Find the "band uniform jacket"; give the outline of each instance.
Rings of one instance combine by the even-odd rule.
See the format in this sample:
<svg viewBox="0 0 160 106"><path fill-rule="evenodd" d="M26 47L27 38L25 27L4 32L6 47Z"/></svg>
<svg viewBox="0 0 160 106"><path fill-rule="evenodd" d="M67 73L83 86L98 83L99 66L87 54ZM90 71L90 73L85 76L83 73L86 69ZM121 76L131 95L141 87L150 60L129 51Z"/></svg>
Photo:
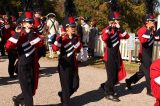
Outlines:
<svg viewBox="0 0 160 106"><path fill-rule="evenodd" d="M43 29L45 25L45 21L44 23L42 20L35 17L34 20L34 29L38 34L42 34L43 33Z"/></svg>
<svg viewBox="0 0 160 106"><path fill-rule="evenodd" d="M3 37L4 35L5 42L12 36L16 33L15 32L12 28L8 28L8 29L3 28L2 31Z"/></svg>
<svg viewBox="0 0 160 106"><path fill-rule="evenodd" d="M43 32L45 25L45 21L42 20L42 19L34 17L34 26L33 24L34 28L34 31L39 34L39 35L44 36L43 33ZM39 47L38 48L37 52L38 50L38 57L40 60L41 57L45 57L46 53L46 48L45 43L43 46Z"/></svg>
<svg viewBox="0 0 160 106"><path fill-rule="evenodd" d="M105 43L106 45L103 59L105 62L112 61L107 58L110 57L114 63L117 65L113 66L118 68L117 72L118 70L118 81L119 81L126 77L126 69L125 71L123 63L119 49L120 41L122 39L128 39L129 37L128 33L124 30L121 27L120 29L114 28L116 29L109 27L111 26L108 26L102 30L102 39Z"/></svg>
<svg viewBox="0 0 160 106"><path fill-rule="evenodd" d="M7 28L2 28L2 32L1 33L3 37L4 42L3 40L4 44L5 46L5 44L9 38L15 34L15 31L11 28L5 29ZM15 50L15 49L14 48L14 50ZM8 51L7 50L7 52L8 52Z"/></svg>
<svg viewBox="0 0 160 106"><path fill-rule="evenodd" d="M66 34L62 36L58 35L56 38L56 40L52 46L53 50L55 51L59 51L60 53L59 58L61 58L66 59L71 57L72 56L76 57L75 56L77 52L78 53L80 50L82 46L81 41L80 43L80 39L78 35L73 35L72 39L70 39Z"/></svg>
<svg viewBox="0 0 160 106"><path fill-rule="evenodd" d="M150 68L150 74L151 82L150 80L152 95L156 98L156 102L154 106L160 106L160 79L159 81L160 75L160 59L159 59L154 62L152 64Z"/></svg>
<svg viewBox="0 0 160 106"><path fill-rule="evenodd" d="M26 33L23 28L20 32L16 32L13 36L8 39L6 43L6 47L7 51L8 51L14 48L17 48L18 56L18 62L19 66L21 63L22 65L25 64L32 62L34 63L34 82L33 95L34 95L38 85L38 81L39 69L38 59L37 52L37 48L43 45L44 41L40 38L38 34L32 30L31 31L30 33Z"/></svg>

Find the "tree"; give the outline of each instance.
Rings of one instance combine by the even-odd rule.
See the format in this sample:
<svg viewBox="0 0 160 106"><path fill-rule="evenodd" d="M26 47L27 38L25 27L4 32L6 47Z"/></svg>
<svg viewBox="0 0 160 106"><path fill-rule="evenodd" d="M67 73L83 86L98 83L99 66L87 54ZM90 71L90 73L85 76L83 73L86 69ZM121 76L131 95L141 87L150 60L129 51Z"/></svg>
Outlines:
<svg viewBox="0 0 160 106"><path fill-rule="evenodd" d="M139 26L141 26L143 24L143 20L142 20L146 12L146 0L116 0L119 1L120 9L120 13L122 17L124 27L131 32L135 32ZM78 15L83 15L81 16L89 17L91 20L92 18L97 20L99 29L101 29L107 24L108 18L109 7L110 7L108 3L104 2L104 0L75 0L75 5L76 3ZM154 0L155 2L158 0Z"/></svg>
<svg viewBox="0 0 160 106"><path fill-rule="evenodd" d="M106 26L108 21L108 14L110 6L110 4L103 1L108 1L106 0L74 0L76 8L77 14L77 16L81 16L86 17L90 20L93 19L97 21L97 25L100 30ZM123 24L126 29L131 32L135 32L139 26L141 26L143 23L143 17L146 13L146 0L116 0L119 2L120 8L120 15L122 16ZM44 1L43 6L45 7L41 7L44 9L43 15L45 15L49 12L53 12L56 13L57 16L59 21L61 21L63 19L64 15L64 1L66 0L42 0ZM10 1L5 0L1 0L0 3L0 12L3 13L4 13L4 9L3 8L4 4L12 4L15 8L16 6L17 10L22 11L21 4L20 0L8 0ZM37 5L39 0L32 0L34 1L34 5ZM154 0L154 1L156 4L158 0ZM156 14L156 11L155 12Z"/></svg>

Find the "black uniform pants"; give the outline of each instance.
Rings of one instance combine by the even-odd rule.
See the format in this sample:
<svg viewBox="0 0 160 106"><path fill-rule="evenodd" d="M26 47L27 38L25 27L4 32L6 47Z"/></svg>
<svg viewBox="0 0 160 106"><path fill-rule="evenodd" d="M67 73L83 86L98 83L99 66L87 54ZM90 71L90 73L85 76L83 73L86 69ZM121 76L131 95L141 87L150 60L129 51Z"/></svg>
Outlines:
<svg viewBox="0 0 160 106"><path fill-rule="evenodd" d="M137 72L129 78L129 82L131 83L135 83L134 84L138 82L141 78L145 76L146 80L146 82L147 92L151 92L150 83L150 71L149 67L145 67L142 63L139 68L139 71Z"/></svg>
<svg viewBox="0 0 160 106"><path fill-rule="evenodd" d="M33 98L34 82L34 62L32 63L22 64L18 64L18 75L21 88L22 92L22 95L24 99L24 102L25 106L33 106Z"/></svg>
<svg viewBox="0 0 160 106"><path fill-rule="evenodd" d="M15 71L16 71L15 68L16 67L15 64L17 57L16 51L11 51L9 52L8 53L8 57L9 61L8 68L8 72L10 76L13 76Z"/></svg>
<svg viewBox="0 0 160 106"><path fill-rule="evenodd" d="M2 56L6 55L5 54L5 49L4 44L1 43L0 46L0 51Z"/></svg>
<svg viewBox="0 0 160 106"><path fill-rule="evenodd" d="M117 68L119 67L115 67L115 64L113 63L115 63L113 59L107 62L105 62L105 64L107 75L107 81L105 83L104 90L105 88L105 93L111 95L115 94L114 93L114 85L117 83L118 79L118 69Z"/></svg>
<svg viewBox="0 0 160 106"><path fill-rule="evenodd" d="M61 64L60 63L58 67L59 69L59 73L60 79L62 90L62 100L63 104L65 104L69 106L70 104L70 97L79 87L79 80L78 71L77 73L75 69L73 64L73 66L67 66L69 65L65 63L65 62Z"/></svg>

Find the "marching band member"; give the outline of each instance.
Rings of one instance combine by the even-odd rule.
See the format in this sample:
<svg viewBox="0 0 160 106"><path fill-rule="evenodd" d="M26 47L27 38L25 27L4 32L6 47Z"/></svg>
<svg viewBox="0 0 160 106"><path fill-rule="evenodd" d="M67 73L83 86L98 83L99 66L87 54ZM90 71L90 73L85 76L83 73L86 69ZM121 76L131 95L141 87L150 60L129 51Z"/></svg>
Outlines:
<svg viewBox="0 0 160 106"><path fill-rule="evenodd" d="M8 67L8 71L10 78L15 78L14 72L15 73L16 72L16 68L15 64L17 57L17 52L16 48L11 49L13 50L7 51L8 55L9 62ZM9 23L9 20L5 20L4 24L4 28L2 29L2 33L5 39L5 44L7 40L15 34L14 28L13 28L11 23Z"/></svg>
<svg viewBox="0 0 160 106"><path fill-rule="evenodd" d="M108 26L102 30L102 40L105 42L106 46L104 56L104 61L107 73L107 81L105 83L101 84L101 86L104 90L106 96L105 97L110 100L118 102L119 101L120 101L117 94L114 90L114 85L118 83L118 81L122 80L126 75L126 71L125 71L123 63L119 49L120 44L120 40L123 39L128 39L129 37L128 33L124 30L120 24L120 17L118 11L113 11L115 12L111 12L109 16L109 26Z"/></svg>
<svg viewBox="0 0 160 106"><path fill-rule="evenodd" d="M70 106L70 97L79 87L79 80L78 69L77 54L80 50L82 46L79 35L77 35L77 29L74 17L73 17L75 10L75 6L72 0L66 0L65 4L64 2L65 10L65 16L62 26L63 24L62 31L64 31L59 33L61 34L56 37L56 40L53 45L53 50L55 51L59 51L58 68L60 80L62 91L57 94L59 95L63 106Z"/></svg>
<svg viewBox="0 0 160 106"><path fill-rule="evenodd" d="M34 21L33 19L33 15L32 12L28 11L26 11L22 16L22 28L17 30L17 32L11 37L7 40L6 47L7 51L9 51L14 48L17 48L18 54L18 72L19 82L21 87L22 93L17 96L14 96L13 99L15 106L20 105L23 99L25 106L33 106L33 95L34 95L38 85L38 75L39 69L37 51L37 47L39 47L43 45L43 41L36 32L34 32L33 28L32 30Z"/></svg>
<svg viewBox="0 0 160 106"><path fill-rule="evenodd" d="M78 68L76 56L77 54L80 50L82 46L80 40L79 36L76 33L76 24L73 17L71 16L70 16L65 19L65 21L64 28L66 32L61 35L58 35L55 42L54 42L53 46L53 50L56 51L60 51L58 66L58 68L60 79L62 90L62 92L59 92L59 96L61 97L61 100L63 104L63 106L70 106L70 97L79 87L79 81Z"/></svg>
<svg viewBox="0 0 160 106"><path fill-rule="evenodd" d="M139 39L140 43L140 47L139 58L141 61L141 65L139 67L139 71L137 72L129 78L127 79L126 80L127 88L130 89L131 89L131 84L134 83L134 84L138 82L144 75L146 79L147 95L153 95L151 94L150 81L150 67L152 63L152 59L153 47L154 41L159 40L159 35L158 37L156 33L155 32L155 23L154 16L151 14L147 14L145 18L145 25L140 28L137 32Z"/></svg>

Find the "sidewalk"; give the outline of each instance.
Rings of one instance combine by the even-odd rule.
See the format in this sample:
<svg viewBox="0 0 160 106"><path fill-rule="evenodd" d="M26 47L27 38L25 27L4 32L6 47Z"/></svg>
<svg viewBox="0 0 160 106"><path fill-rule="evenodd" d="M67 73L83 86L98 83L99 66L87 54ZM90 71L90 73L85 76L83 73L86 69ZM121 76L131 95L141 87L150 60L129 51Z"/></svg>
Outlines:
<svg viewBox="0 0 160 106"><path fill-rule="evenodd" d="M144 78L136 85L132 88L134 89L130 91L125 90L125 85L123 80L121 83L115 87L117 92L120 94L120 102L114 102L107 100L103 97L103 91L98 86L106 80L106 73L104 69L100 69L89 66L84 66L86 67L80 67L79 69L80 81L80 87L77 92L73 95L71 100L72 104L72 106L153 106L155 99L152 97L146 95L146 90L144 87ZM57 61L51 60L47 60L46 58L42 58L40 61L40 65L41 67L40 72L40 76L38 89L34 98L34 104L37 106L59 106L61 105L60 100L57 94L60 90L60 86L59 75L58 76L56 65L57 67ZM8 78L8 74L7 69L8 60L4 59L5 60L1 60L0 65L0 106L13 106L12 97L12 96L16 95L20 93L20 87L17 79L12 79Z"/></svg>

